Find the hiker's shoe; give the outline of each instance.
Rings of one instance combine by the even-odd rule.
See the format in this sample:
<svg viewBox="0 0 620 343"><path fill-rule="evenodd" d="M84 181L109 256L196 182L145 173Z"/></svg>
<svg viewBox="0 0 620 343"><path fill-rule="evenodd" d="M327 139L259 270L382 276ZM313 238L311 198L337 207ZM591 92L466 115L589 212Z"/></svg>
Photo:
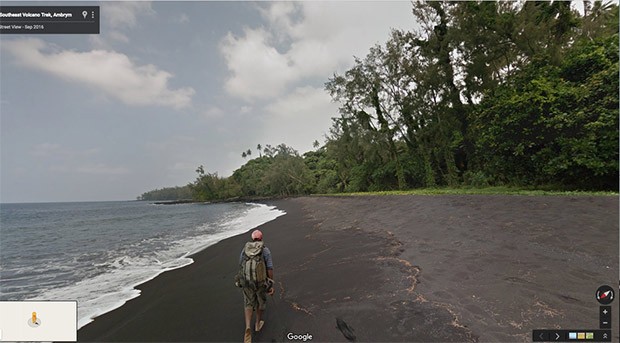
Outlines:
<svg viewBox="0 0 620 343"><path fill-rule="evenodd" d="M248 328L245 330L244 339L244 343L251 343L252 341L251 330L252 329Z"/></svg>

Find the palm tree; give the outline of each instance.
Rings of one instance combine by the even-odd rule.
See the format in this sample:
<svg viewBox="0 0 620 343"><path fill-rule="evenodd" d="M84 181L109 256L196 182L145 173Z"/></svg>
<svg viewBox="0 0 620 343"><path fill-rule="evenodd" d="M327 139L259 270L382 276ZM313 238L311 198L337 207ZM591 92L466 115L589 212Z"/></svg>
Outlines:
<svg viewBox="0 0 620 343"><path fill-rule="evenodd" d="M613 1L584 1L584 12L582 28L585 35L591 40L596 36L604 32L606 28L611 27L616 30L615 24L609 25L611 17L613 19L613 12L615 5Z"/></svg>

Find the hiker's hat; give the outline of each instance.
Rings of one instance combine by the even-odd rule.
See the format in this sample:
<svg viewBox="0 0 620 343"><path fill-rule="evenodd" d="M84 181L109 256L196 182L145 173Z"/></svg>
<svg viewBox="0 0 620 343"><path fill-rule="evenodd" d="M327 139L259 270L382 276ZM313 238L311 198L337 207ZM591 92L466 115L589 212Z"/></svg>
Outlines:
<svg viewBox="0 0 620 343"><path fill-rule="evenodd" d="M259 230L254 230L251 236L253 240L262 240L262 236L263 236L261 231Z"/></svg>

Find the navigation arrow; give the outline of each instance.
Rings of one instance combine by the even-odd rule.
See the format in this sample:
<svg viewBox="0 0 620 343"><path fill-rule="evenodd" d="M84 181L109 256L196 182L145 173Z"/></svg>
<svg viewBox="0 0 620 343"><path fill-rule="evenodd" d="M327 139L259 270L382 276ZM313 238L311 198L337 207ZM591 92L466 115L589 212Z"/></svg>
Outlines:
<svg viewBox="0 0 620 343"><path fill-rule="evenodd" d="M560 336L556 331L555 335L556 333L556 338L555 339L556 341L559 340Z"/></svg>

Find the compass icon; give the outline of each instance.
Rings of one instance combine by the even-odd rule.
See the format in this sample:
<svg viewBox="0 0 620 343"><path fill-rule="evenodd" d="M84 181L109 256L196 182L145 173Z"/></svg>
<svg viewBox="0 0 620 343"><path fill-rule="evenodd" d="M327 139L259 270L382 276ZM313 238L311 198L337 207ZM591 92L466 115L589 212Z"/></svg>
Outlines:
<svg viewBox="0 0 620 343"><path fill-rule="evenodd" d="M596 292L596 298L599 303L603 305L607 305L611 303L615 296L614 289L607 285L602 285L604 286L599 287Z"/></svg>

